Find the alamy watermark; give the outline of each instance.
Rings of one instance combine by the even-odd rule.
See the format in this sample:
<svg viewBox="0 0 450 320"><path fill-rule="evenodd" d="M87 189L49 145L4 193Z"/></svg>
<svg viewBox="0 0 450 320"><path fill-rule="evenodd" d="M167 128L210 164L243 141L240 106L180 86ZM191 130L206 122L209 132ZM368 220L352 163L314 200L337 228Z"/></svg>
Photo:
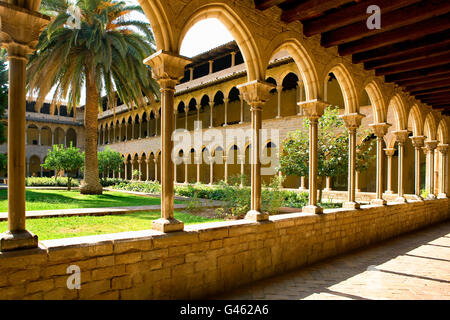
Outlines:
<svg viewBox="0 0 450 320"><path fill-rule="evenodd" d="M366 22L366 25L369 30L380 29L381 29L381 10L379 6L375 5L370 5L369 7L368 5L366 12L367 14L371 14L368 18Z"/></svg>

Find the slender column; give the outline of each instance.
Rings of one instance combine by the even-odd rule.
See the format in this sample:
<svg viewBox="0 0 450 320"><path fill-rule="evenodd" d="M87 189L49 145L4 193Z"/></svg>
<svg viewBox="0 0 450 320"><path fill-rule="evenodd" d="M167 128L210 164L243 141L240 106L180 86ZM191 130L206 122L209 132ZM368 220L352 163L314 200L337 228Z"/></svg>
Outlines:
<svg viewBox="0 0 450 320"><path fill-rule="evenodd" d="M325 180L326 184L324 190L325 191L332 191L331 185L332 179L331 177L327 176Z"/></svg>
<svg viewBox="0 0 450 320"><path fill-rule="evenodd" d="M196 159L196 170L197 168L196 176L197 180L196 178L198 185L200 182L200 168L201 160L201 156L197 156Z"/></svg>
<svg viewBox="0 0 450 320"><path fill-rule="evenodd" d="M213 63L214 61L213 60L209 60L209 74L213 73Z"/></svg>
<svg viewBox="0 0 450 320"><path fill-rule="evenodd" d="M240 103L241 101L240 110L240 120L239 124L242 124L244 121L244 100L241 95L240 98Z"/></svg>
<svg viewBox="0 0 450 320"><path fill-rule="evenodd" d="M171 137L174 128L173 125L174 99L175 86L184 75L184 69L186 65L190 63L190 60L177 55L162 51L158 51L143 62L151 66L153 76L160 85L161 97L161 175L161 218L152 222L152 228L162 232L170 232L183 230L184 224L174 218L174 163L171 156L173 145Z"/></svg>
<svg viewBox="0 0 450 320"><path fill-rule="evenodd" d="M128 162L126 159L124 162L124 180L127 180L128 179L127 174L127 166Z"/></svg>
<svg viewBox="0 0 450 320"><path fill-rule="evenodd" d="M26 126L25 131L25 145L28 145L27 138L27 133L28 129Z"/></svg>
<svg viewBox="0 0 450 320"><path fill-rule="evenodd" d="M359 178L360 172L358 171L356 171L355 176L355 187L356 187L355 191L357 192L361 192L361 190L359 186Z"/></svg>
<svg viewBox="0 0 450 320"><path fill-rule="evenodd" d="M119 123L118 128L119 128L118 132L119 130L118 142L122 142L122 123Z"/></svg>
<svg viewBox="0 0 450 320"><path fill-rule="evenodd" d="M103 128L103 145L107 144L106 143L106 128Z"/></svg>
<svg viewBox="0 0 450 320"><path fill-rule="evenodd" d="M209 159L210 169L210 180L209 184L212 185L213 183L213 175L214 161L214 157L211 156L207 159Z"/></svg>
<svg viewBox="0 0 450 320"><path fill-rule="evenodd" d="M185 157L184 156L185 172L184 183L187 184L188 184L188 163L190 159L191 158Z"/></svg>
<svg viewBox="0 0 450 320"><path fill-rule="evenodd" d="M126 122L125 125L125 141L128 141L128 122Z"/></svg>
<svg viewBox="0 0 450 320"><path fill-rule="evenodd" d="M141 176L142 178L142 168L141 163L142 165L142 159L140 158L139 157L137 161L138 163L138 168L139 172L138 181L141 181L142 180Z"/></svg>
<svg viewBox="0 0 450 320"><path fill-rule="evenodd" d="M425 147L424 147L428 155L428 165L427 170L428 180L429 182L427 188L428 186L428 194L427 199L436 199L436 195L434 193L434 189L435 184L434 177L434 153L438 143L438 141L434 140L430 141L425 141Z"/></svg>
<svg viewBox="0 0 450 320"><path fill-rule="evenodd" d="M304 212L319 214L323 213L323 209L317 205L317 185L318 163L317 145L318 143L318 120L323 114L325 107L330 105L322 101L313 100L311 101L299 102L298 106L302 108L310 123L309 128L309 201L308 206L306 206L301 210Z"/></svg>
<svg viewBox="0 0 450 320"><path fill-rule="evenodd" d="M42 144L42 132L41 128L38 128L38 145L41 146Z"/></svg>
<svg viewBox="0 0 450 320"><path fill-rule="evenodd" d="M371 124L369 125L373 131L377 138L377 162L376 171L377 175L376 184L376 199L371 200L371 204L378 205L386 205L386 200L383 199L383 187L384 183L383 178L383 138L389 128L390 124L384 123L377 123L375 124Z"/></svg>
<svg viewBox="0 0 450 320"><path fill-rule="evenodd" d="M225 156L227 155L223 156L224 170L224 182L227 183L228 181L228 171L227 156Z"/></svg>
<svg viewBox="0 0 450 320"><path fill-rule="evenodd" d="M356 202L356 138L356 134L357 128L361 125L361 121L364 115L357 113L353 113L351 114L347 114L342 116L342 120L343 119L348 131L349 137L348 177L348 197L347 201L343 205L344 208L351 209L356 209L360 208L360 204Z"/></svg>
<svg viewBox="0 0 450 320"><path fill-rule="evenodd" d="M424 200L421 196L420 183L420 156L422 148L423 150L425 137L423 136L412 136L414 137L410 137L415 151L415 199L420 200Z"/></svg>
<svg viewBox="0 0 450 320"><path fill-rule="evenodd" d="M231 52L231 67L234 67L235 65L235 60L236 52Z"/></svg>
<svg viewBox="0 0 450 320"><path fill-rule="evenodd" d="M300 185L299 190L306 190L305 183L305 176L301 176Z"/></svg>
<svg viewBox="0 0 450 320"><path fill-rule="evenodd" d="M210 124L209 128L213 128L213 112L214 102L209 102L210 110Z"/></svg>
<svg viewBox="0 0 450 320"><path fill-rule="evenodd" d="M160 120L159 122L160 117L159 113L156 113L155 116L155 136L159 135L158 134L158 124L160 124Z"/></svg>
<svg viewBox="0 0 450 320"><path fill-rule="evenodd" d="M150 168L149 166L150 160L148 159L145 160L146 166L146 177L145 181L149 181L150 180L149 178Z"/></svg>
<svg viewBox="0 0 450 320"><path fill-rule="evenodd" d="M194 68L190 67L189 70L189 76L190 74L189 78L191 82L193 79L193 74Z"/></svg>
<svg viewBox="0 0 450 320"><path fill-rule="evenodd" d="M201 105L199 104L196 105L197 117L197 121L200 121L200 111Z"/></svg>
<svg viewBox="0 0 450 320"><path fill-rule="evenodd" d="M402 203L406 203L407 202L405 197L404 196L404 177L403 173L404 161L404 146L408 138L408 134L409 134L408 130L399 130L393 132L396 138L398 145L398 196L395 201L398 202Z"/></svg>
<svg viewBox="0 0 450 320"><path fill-rule="evenodd" d="M184 112L185 110L185 131L188 131L188 117L189 107L185 107Z"/></svg>
<svg viewBox="0 0 450 320"><path fill-rule="evenodd" d="M227 122L228 106L229 100L230 99L226 98L224 100L224 125L222 126L226 126L228 125Z"/></svg>
<svg viewBox="0 0 450 320"><path fill-rule="evenodd" d="M438 198L442 199L443 198L447 198L447 178L448 180L447 173L447 164L448 160L447 157L449 144L440 144L436 147L440 153L441 157L439 172L439 187Z"/></svg>
<svg viewBox="0 0 450 320"><path fill-rule="evenodd" d="M174 180L173 178L173 183L177 183L177 165L178 164L174 163L173 174Z"/></svg>
<svg viewBox="0 0 450 320"><path fill-rule="evenodd" d="M241 177L240 182L240 187L243 187L243 180L244 170L245 158L245 154L243 155L239 155L240 167L240 173Z"/></svg>
<svg viewBox="0 0 450 320"><path fill-rule="evenodd" d="M244 98L250 106L251 116L251 197L251 210L246 214L246 218L255 221L259 221L268 220L268 214L261 212L261 167L260 156L261 152L260 137L261 139L260 133L262 126L262 119L261 117L263 105L267 102L270 97L270 92L274 87L272 84L261 81L254 81L238 86L238 87Z"/></svg>
<svg viewBox="0 0 450 320"><path fill-rule="evenodd" d="M158 159L156 158L154 159L155 173L155 182L158 181Z"/></svg>
<svg viewBox="0 0 450 320"><path fill-rule="evenodd" d="M385 148L384 150L387 157L387 189L385 192L385 194L393 194L392 185L392 161L395 150L394 148Z"/></svg>
<svg viewBox="0 0 450 320"><path fill-rule="evenodd" d="M282 87L283 89L282 85L279 85L276 87L277 91L277 114L276 119L281 118L281 99Z"/></svg>
<svg viewBox="0 0 450 320"><path fill-rule="evenodd" d="M27 158L26 160L26 177L29 177L30 175L30 171L29 166L30 168L30 164Z"/></svg>
<svg viewBox="0 0 450 320"><path fill-rule="evenodd" d="M297 82L297 101L299 102L303 101L303 90L302 92L303 87L303 83L301 80ZM303 115L302 110L303 109L299 106L297 111L297 115Z"/></svg>
<svg viewBox="0 0 450 320"><path fill-rule="evenodd" d="M43 177L43 168L41 165L40 170L41 177Z"/></svg>

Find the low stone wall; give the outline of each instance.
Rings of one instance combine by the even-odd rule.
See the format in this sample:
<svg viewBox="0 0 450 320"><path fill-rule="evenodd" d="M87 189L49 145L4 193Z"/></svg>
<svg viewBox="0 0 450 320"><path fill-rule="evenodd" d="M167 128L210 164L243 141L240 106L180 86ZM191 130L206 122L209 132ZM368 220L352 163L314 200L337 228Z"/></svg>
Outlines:
<svg viewBox="0 0 450 320"><path fill-rule="evenodd" d="M18 252L0 253L0 299L7 299L132 299L199 298L220 293L246 283L277 274L364 246L450 218L448 198L382 206L365 206L360 210L346 210L342 209L326 210L324 215L297 213L274 216L266 223L254 223L243 220L187 226L184 232L165 234L151 230L57 240L41 241L39 249L27 250ZM71 265L77 265L81 271L81 290L68 290L67 285L68 275L67 268Z"/></svg>

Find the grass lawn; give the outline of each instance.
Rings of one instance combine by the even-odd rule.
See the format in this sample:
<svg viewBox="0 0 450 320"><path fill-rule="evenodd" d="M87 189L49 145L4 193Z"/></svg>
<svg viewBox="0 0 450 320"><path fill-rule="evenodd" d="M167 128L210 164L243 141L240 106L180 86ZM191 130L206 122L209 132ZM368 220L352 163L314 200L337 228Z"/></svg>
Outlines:
<svg viewBox="0 0 450 320"><path fill-rule="evenodd" d="M70 209L77 208L93 208L112 207L131 206L156 205L160 205L160 199L158 198L135 195L111 191L104 191L102 195L81 195L78 190L71 191L61 190L54 190L26 189L26 211L41 210ZM3 188L0 192L0 212L4 212L8 211L7 196L7 190ZM181 201L175 201L175 203L181 203Z"/></svg>
<svg viewBox="0 0 450 320"><path fill-rule="evenodd" d="M151 221L160 218L160 212L139 212L126 214L101 216L81 216L28 219L26 223L26 229L39 236L39 240L44 240L73 237L131 231L135 231L151 229ZM220 221L220 220L201 217L182 212L175 212L175 218L180 220L187 224L192 224L208 222ZM0 233L7 231L7 220L0 222Z"/></svg>

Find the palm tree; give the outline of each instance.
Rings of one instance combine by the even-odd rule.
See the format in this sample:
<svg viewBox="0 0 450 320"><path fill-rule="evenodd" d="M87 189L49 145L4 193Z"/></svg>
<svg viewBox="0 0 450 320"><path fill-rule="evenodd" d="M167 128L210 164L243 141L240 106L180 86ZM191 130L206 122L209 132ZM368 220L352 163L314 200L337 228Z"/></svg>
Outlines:
<svg viewBox="0 0 450 320"><path fill-rule="evenodd" d="M85 89L86 102L84 111L85 131L85 157L84 178L79 191L84 194L102 194L102 189L99 180L97 154L97 117L103 101L101 95L105 95L108 108L114 108L118 99L129 106L138 107L142 106L158 94L157 83L152 79L150 68L143 64L143 60L154 52L154 40L149 23L133 18L136 12L144 13L139 6L131 6L122 1L112 0L73 0L42 0L41 10L53 18L42 33L35 52L30 58L27 69L28 93L38 95L36 103L39 109L48 94L54 89L51 110L65 99L69 109L75 111L80 102L81 90Z"/></svg>

